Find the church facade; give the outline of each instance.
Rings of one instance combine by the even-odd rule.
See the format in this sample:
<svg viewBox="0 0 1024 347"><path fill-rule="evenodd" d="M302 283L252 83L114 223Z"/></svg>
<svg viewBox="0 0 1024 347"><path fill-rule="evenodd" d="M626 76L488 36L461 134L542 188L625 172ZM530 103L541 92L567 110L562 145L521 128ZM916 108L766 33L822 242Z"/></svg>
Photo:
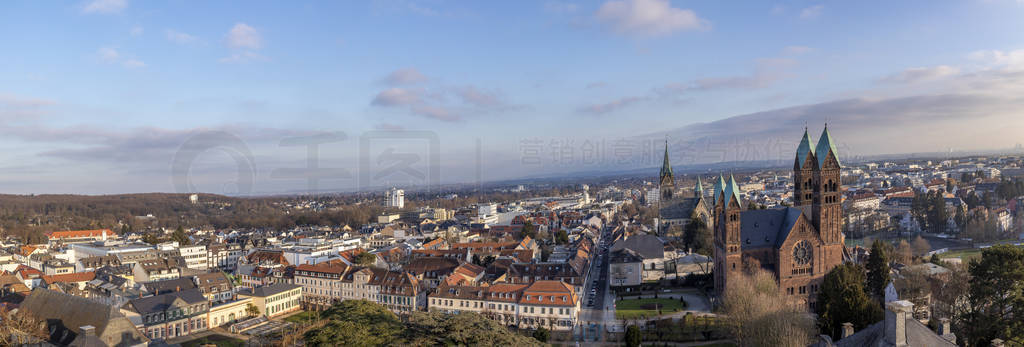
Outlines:
<svg viewBox="0 0 1024 347"><path fill-rule="evenodd" d="M841 230L842 212L839 188L841 167L834 142L826 125L816 146L812 148L810 138L806 130L797 149L793 169L793 206L769 209L745 209L740 190L733 177L726 179L720 175L713 188L714 248L714 278L716 294L719 298L733 279L747 271L763 269L773 274L779 283L781 291L797 302L813 308L824 275L845 260L844 236Z"/></svg>
<svg viewBox="0 0 1024 347"><path fill-rule="evenodd" d="M657 206L659 214L659 228L661 233L674 226L685 228L692 218L700 218L706 227L711 228L714 222L711 215L711 203L703 196L704 189L699 175L691 195L685 195L677 192L674 175L669 161L668 146L666 141L663 165L659 174L659 201Z"/></svg>

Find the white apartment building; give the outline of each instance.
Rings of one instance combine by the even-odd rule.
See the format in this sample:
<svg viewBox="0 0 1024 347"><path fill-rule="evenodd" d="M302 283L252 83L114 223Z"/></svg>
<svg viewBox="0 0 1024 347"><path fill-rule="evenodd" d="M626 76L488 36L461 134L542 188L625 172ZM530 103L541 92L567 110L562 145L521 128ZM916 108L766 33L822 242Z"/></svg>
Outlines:
<svg viewBox="0 0 1024 347"><path fill-rule="evenodd" d="M404 208L404 190L395 188L393 188L386 192L386 206L389 207L400 208L398 209Z"/></svg>
<svg viewBox="0 0 1024 347"><path fill-rule="evenodd" d="M178 250L180 254L184 259L186 263L186 267L192 269L205 270L209 268L207 248L205 245L189 245L179 247Z"/></svg>

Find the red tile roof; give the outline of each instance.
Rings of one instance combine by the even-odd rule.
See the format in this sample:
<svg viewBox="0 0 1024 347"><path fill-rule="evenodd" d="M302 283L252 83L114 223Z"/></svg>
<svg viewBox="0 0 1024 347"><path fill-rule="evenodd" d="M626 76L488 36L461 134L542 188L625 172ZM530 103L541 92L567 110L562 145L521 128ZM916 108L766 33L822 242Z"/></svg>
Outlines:
<svg viewBox="0 0 1024 347"><path fill-rule="evenodd" d="M42 278L46 283L69 283L86 282L95 279L95 272L78 272L80 273L75 273L55 275L43 275Z"/></svg>
<svg viewBox="0 0 1024 347"><path fill-rule="evenodd" d="M110 236L117 236L117 234L113 232L109 229L97 229L93 230L87 230L65 231L57 231L51 232L47 234L49 239L51 240L69 238L100 237L105 233Z"/></svg>

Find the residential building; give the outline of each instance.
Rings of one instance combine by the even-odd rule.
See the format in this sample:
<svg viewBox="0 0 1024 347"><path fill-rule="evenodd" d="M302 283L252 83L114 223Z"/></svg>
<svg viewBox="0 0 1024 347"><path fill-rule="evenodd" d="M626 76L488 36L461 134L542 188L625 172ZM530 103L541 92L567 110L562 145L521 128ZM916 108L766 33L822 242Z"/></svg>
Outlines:
<svg viewBox="0 0 1024 347"><path fill-rule="evenodd" d="M253 304L258 308L261 315L271 318L291 312L297 311L301 309L300 301L302 296L302 287L294 284L278 283L256 288L251 290L245 289L239 291L237 295L241 298L252 298Z"/></svg>
<svg viewBox="0 0 1024 347"><path fill-rule="evenodd" d="M386 206L389 207L400 209L404 208L404 190L395 188L392 188L386 192Z"/></svg>
<svg viewBox="0 0 1024 347"><path fill-rule="evenodd" d="M186 267L191 269L204 270L208 269L208 264L209 258L207 249L205 245L187 245L178 247L178 250L181 256L185 261Z"/></svg>
<svg viewBox="0 0 1024 347"><path fill-rule="evenodd" d="M141 331L151 339L169 339L175 337L188 335L208 329L209 302L197 289L190 289L131 300L121 309L135 325Z"/></svg>

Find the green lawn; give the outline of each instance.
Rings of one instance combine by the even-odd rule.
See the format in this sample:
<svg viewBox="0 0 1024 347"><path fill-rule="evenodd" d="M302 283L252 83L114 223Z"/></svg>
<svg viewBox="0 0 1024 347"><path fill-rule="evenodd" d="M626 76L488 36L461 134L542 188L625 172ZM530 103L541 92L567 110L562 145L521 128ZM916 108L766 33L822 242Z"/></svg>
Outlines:
<svg viewBox="0 0 1024 347"><path fill-rule="evenodd" d="M940 259L949 258L960 258L964 264L968 263L970 260L975 259L980 257L983 249L965 249L963 250L959 250L947 252L938 255Z"/></svg>
<svg viewBox="0 0 1024 347"><path fill-rule="evenodd" d="M310 321L310 316L314 313L311 311L305 311L292 315L283 319L284 321L292 323L304 323Z"/></svg>
<svg viewBox="0 0 1024 347"><path fill-rule="evenodd" d="M245 345L245 341L228 336L220 335L210 335L208 336L182 343L182 347L197 347L206 344L214 344L219 347L240 347Z"/></svg>
<svg viewBox="0 0 1024 347"><path fill-rule="evenodd" d="M627 299L616 302L616 317L619 319L630 319L642 317L653 317L659 315L659 308L662 314L670 314L685 309L686 304L678 299L662 298L645 298L643 299Z"/></svg>

